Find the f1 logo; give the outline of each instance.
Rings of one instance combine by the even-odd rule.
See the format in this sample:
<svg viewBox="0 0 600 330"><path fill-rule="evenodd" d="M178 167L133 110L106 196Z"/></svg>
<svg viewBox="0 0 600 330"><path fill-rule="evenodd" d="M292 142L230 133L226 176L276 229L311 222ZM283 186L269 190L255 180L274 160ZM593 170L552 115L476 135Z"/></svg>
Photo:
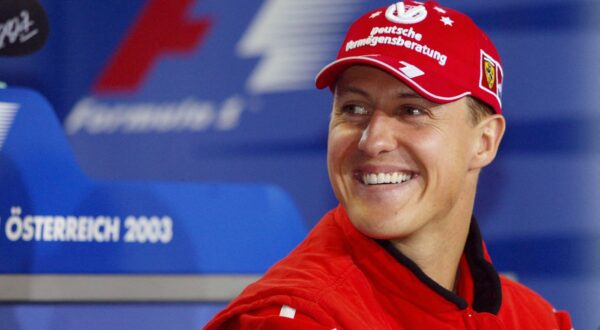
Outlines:
<svg viewBox="0 0 600 330"><path fill-rule="evenodd" d="M130 92L137 89L158 57L166 53L183 53L188 52L196 48L206 34L212 23L210 19L206 18L189 20L186 15L189 7L193 4L193 0L149 0L141 14L96 82L94 90L98 93Z"/></svg>

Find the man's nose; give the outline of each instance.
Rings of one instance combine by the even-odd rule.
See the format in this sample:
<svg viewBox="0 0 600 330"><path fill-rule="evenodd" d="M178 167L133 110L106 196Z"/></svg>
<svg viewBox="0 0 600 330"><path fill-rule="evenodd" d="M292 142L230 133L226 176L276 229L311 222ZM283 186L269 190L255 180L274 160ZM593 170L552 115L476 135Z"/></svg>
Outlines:
<svg viewBox="0 0 600 330"><path fill-rule="evenodd" d="M362 151L372 158L380 154L394 150L397 146L397 141L395 137L395 125L397 121L396 118L390 116L386 113L377 109L371 117L368 124L363 131L357 148Z"/></svg>

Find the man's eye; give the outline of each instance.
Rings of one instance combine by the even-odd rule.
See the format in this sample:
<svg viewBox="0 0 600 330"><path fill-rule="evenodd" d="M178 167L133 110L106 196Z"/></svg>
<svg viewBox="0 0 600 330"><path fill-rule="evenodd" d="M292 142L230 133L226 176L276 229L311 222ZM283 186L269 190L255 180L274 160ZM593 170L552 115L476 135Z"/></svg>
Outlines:
<svg viewBox="0 0 600 330"><path fill-rule="evenodd" d="M364 115L368 114L368 110L363 106L355 104L350 104L342 107L342 112L347 114L356 115Z"/></svg>
<svg viewBox="0 0 600 330"><path fill-rule="evenodd" d="M404 115L413 116L418 116L425 115L428 113L424 110L416 107L405 107L402 111L402 112Z"/></svg>

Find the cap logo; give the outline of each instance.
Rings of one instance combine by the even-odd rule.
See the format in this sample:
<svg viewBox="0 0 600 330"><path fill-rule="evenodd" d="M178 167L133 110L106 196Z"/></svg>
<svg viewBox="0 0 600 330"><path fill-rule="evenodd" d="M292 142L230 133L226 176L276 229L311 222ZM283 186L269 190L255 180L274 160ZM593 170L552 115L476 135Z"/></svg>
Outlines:
<svg viewBox="0 0 600 330"><path fill-rule="evenodd" d="M484 71L487 83L489 88L493 89L496 82L495 78L496 76L496 69L494 63L490 62L488 59L484 59Z"/></svg>
<svg viewBox="0 0 600 330"><path fill-rule="evenodd" d="M483 90L495 96L501 104L502 83L503 79L503 75L502 68L498 62L492 57L486 53L482 49L481 54L480 83L479 87Z"/></svg>
<svg viewBox="0 0 600 330"><path fill-rule="evenodd" d="M398 68L401 72L405 74L408 78L412 79L421 76L425 74L425 72L424 72L416 66L404 61L400 61L400 63L404 66Z"/></svg>
<svg viewBox="0 0 600 330"><path fill-rule="evenodd" d="M385 15L388 20L395 23L404 24L412 24L420 22L424 20L427 16L427 11L424 5L405 5L404 2L398 2L395 4L393 4L388 7Z"/></svg>

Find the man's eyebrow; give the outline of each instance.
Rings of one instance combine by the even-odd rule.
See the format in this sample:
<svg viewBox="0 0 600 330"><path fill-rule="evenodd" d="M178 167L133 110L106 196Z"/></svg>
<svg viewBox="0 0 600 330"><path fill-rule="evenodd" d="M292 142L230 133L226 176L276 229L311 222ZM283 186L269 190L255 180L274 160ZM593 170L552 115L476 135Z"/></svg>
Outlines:
<svg viewBox="0 0 600 330"><path fill-rule="evenodd" d="M359 94L363 96L368 97L370 96L368 92L358 87L353 86L349 85L351 86L346 85L338 88L336 88L336 93L350 93Z"/></svg>
<svg viewBox="0 0 600 330"><path fill-rule="evenodd" d="M404 91L397 94L398 98L411 98L424 99L424 97L417 93L413 91Z"/></svg>

